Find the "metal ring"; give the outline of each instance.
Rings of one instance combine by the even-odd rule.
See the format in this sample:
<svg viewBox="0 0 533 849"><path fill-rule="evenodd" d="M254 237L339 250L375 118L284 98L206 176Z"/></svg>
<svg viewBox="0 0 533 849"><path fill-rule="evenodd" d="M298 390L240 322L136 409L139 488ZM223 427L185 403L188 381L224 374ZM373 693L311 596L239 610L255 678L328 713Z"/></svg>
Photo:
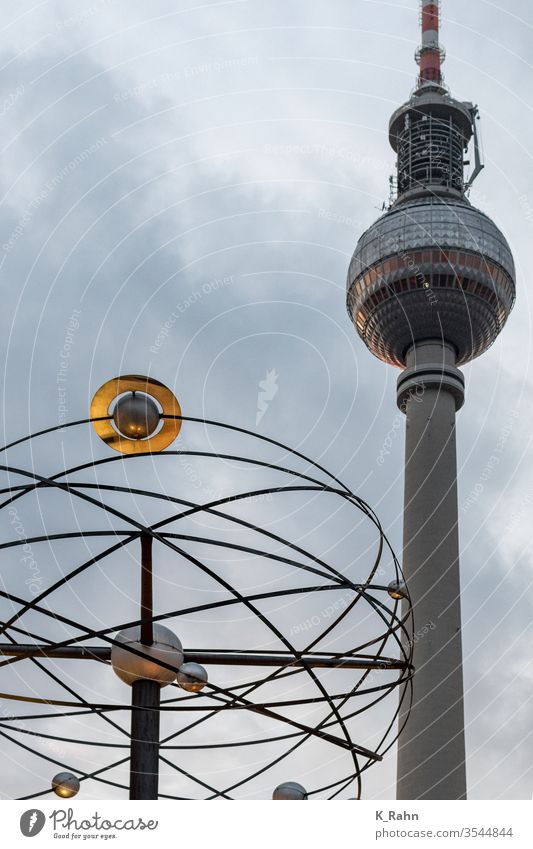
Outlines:
<svg viewBox="0 0 533 849"><path fill-rule="evenodd" d="M163 384L153 378L137 375L124 375L109 380L96 392L91 402L90 415L93 426L99 437L110 447L124 454L134 454L150 452L160 452L169 446L177 437L181 428L181 408L174 394ZM162 409L163 426L155 435L146 439L131 439L118 433L112 425L109 409L114 399L127 392L140 392L158 401Z"/></svg>

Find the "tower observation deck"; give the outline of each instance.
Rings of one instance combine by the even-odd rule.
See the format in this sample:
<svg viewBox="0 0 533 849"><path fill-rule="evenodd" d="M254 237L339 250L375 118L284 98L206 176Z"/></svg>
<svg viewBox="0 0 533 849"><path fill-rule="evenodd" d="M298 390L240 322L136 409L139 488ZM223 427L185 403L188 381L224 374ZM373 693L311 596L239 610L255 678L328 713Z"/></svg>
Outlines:
<svg viewBox="0 0 533 849"><path fill-rule="evenodd" d="M414 646L413 708L398 744L398 799L464 799L466 795L456 462L455 417L464 400L464 377L457 367L486 352L503 328L515 301L515 268L508 242L493 221L469 202L467 192L482 168L477 131L478 109L472 104L451 97L441 73L445 53L439 42L440 3L421 0L422 43L414 55L420 68L416 87L409 100L393 113L389 125L389 141L397 157L397 197L387 211L360 237L348 270L347 309L359 335L374 356L403 370L398 381L397 403L406 416L404 539L403 570L410 589L416 629L433 622L435 627ZM466 157L471 149L474 165L469 178L465 177ZM401 706L400 724L408 707Z"/></svg>

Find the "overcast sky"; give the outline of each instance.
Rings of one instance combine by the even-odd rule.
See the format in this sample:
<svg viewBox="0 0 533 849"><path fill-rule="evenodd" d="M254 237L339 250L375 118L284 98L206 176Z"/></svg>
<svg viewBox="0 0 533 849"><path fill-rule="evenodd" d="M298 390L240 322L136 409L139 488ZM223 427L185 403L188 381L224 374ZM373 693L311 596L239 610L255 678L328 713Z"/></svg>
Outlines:
<svg viewBox="0 0 533 849"><path fill-rule="evenodd" d="M397 552L401 552L403 427L394 402L397 371L372 357L354 332L345 310L345 273L357 240L387 200L394 159L386 137L389 114L409 96L415 82L414 50L419 41L417 0L362 0L181 2L127 0L20 2L2 10L0 87L1 145L0 269L2 293L0 346L3 366L3 425L8 439L59 423L67 406L69 419L83 418L96 388L119 373L150 374L173 388L186 414L220 419L270 435L306 452L344 480L376 510ZM446 81L457 98L479 103L486 166L469 199L493 217L510 241L517 268L517 305L501 337L483 357L465 368L468 398L458 418L459 490L469 797L527 799L533 796L533 591L531 556L531 309L527 263L533 235L532 90L533 9L527 0L443 0L442 40L447 50ZM364 798L393 798L396 761L392 755L366 774ZM66 340L69 346L67 380L59 388L57 377ZM272 398L258 416L258 396L266 379ZM0 779L1 794L9 797L15 769ZM377 460L389 435L393 444L382 465ZM39 777L27 790L40 789L47 769L38 766ZM500 463L486 467L496 450Z"/></svg>

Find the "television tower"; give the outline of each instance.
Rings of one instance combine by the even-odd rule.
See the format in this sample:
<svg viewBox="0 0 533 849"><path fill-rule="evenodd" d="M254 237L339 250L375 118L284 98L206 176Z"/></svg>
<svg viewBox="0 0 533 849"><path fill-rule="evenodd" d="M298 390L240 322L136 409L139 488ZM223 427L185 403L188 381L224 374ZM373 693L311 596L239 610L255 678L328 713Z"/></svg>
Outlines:
<svg viewBox="0 0 533 849"><path fill-rule="evenodd" d="M420 75L410 99L393 113L389 126L389 141L397 156L397 196L386 212L360 238L349 268L347 307L358 333L375 357L401 368L397 389L398 407L406 414L405 491L403 569L414 609L415 631L428 629L414 644L413 709L398 742L398 799L466 799L466 784L461 630L455 418L464 401L464 376L458 368L488 350L504 326L515 301L515 271L511 251L503 235L489 217L471 205L466 194L482 167L476 127L478 110L472 103L455 100L445 87L441 69L445 53L439 42L440 2L421 2L422 44L415 53ZM465 156L472 142L474 161L471 177L465 178ZM403 723L409 706L403 703L399 722Z"/></svg>

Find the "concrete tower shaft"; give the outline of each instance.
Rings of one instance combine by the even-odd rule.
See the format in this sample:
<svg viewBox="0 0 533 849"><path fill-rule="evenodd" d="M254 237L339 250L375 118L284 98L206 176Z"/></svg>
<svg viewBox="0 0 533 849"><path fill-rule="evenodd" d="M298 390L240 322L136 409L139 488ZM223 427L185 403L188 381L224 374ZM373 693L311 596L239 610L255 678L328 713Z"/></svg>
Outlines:
<svg viewBox="0 0 533 849"><path fill-rule="evenodd" d="M444 344L428 342L415 345L408 354L408 367L399 378L397 401L406 418L404 502L403 569L411 598L416 631L425 629L426 635L414 645L413 702L408 720L398 742L397 799L465 799L467 794L465 752L458 522L456 440L455 417L464 400L464 382L462 374L454 365L454 351ZM410 706L402 702L399 719L401 728Z"/></svg>

